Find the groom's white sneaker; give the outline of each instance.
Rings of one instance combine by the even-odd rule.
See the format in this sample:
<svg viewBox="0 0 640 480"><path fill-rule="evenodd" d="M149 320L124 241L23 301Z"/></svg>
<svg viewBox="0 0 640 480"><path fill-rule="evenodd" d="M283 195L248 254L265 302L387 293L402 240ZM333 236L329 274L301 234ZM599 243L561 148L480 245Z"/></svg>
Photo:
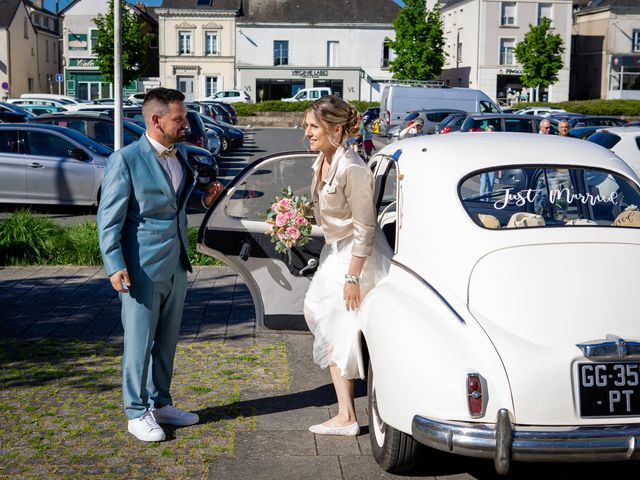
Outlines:
<svg viewBox="0 0 640 480"><path fill-rule="evenodd" d="M165 434L161 427L159 426L151 412L147 410L141 417L128 421L128 431L138 439L142 441L151 442L156 442L165 440Z"/></svg>
<svg viewBox="0 0 640 480"><path fill-rule="evenodd" d="M167 424L177 426L186 426L193 425L199 422L199 416L196 414L184 411L170 405L168 405L157 409L152 407L151 411L157 423Z"/></svg>

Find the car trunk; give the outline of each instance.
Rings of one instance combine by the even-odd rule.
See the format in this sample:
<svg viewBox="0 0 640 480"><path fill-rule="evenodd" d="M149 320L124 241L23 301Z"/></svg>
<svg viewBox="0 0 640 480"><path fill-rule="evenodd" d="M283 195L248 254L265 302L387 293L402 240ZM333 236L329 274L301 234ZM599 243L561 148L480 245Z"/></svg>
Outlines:
<svg viewBox="0 0 640 480"><path fill-rule="evenodd" d="M587 361L576 344L616 335L627 340L640 340L640 311L629 306L637 302L640 265L640 245L572 243L568 244L534 245L497 250L485 256L476 264L469 281L469 310L488 334L500 355L512 389L516 423L523 425L571 425L580 419L580 393L577 385L576 362ZM617 423L626 419L602 417L582 418L589 423Z"/></svg>

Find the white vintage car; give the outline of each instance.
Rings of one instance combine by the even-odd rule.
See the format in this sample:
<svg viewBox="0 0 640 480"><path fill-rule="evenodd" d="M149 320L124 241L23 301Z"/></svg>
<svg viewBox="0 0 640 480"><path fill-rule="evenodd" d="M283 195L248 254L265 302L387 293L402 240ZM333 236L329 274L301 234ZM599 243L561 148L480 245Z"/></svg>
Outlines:
<svg viewBox="0 0 640 480"><path fill-rule="evenodd" d="M581 461L638 459L640 434L640 315L637 306L640 247L640 178L622 161L606 149L584 141L553 136L507 133L489 133L474 135L425 136L394 143L377 152L370 163L374 171L378 222L394 252L388 276L369 293L359 310L361 371L367 375L370 434L374 457L386 471L409 470L420 453L419 444L456 454L494 459L498 473L507 473L511 461ZM313 242L286 255L276 254L258 214L266 210L284 185L298 192L308 192L313 154L288 152L260 160L240 174L205 217L200 233L200 250L221 259L238 271L251 291L259 324L269 328L303 329L302 302L322 246L321 231L315 226Z"/></svg>

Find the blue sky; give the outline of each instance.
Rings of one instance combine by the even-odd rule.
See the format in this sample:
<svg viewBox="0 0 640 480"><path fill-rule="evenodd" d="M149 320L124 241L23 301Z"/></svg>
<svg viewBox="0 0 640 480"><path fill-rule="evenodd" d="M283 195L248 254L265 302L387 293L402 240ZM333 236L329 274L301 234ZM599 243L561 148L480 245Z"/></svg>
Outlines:
<svg viewBox="0 0 640 480"><path fill-rule="evenodd" d="M44 7L51 11L55 11L55 0L44 0ZM162 0L142 0L142 3L149 5L156 6L161 4ZM59 0L59 8L61 9L65 7L71 0ZM402 0L394 0L398 5L403 6ZM136 0L128 0L132 3L136 3Z"/></svg>

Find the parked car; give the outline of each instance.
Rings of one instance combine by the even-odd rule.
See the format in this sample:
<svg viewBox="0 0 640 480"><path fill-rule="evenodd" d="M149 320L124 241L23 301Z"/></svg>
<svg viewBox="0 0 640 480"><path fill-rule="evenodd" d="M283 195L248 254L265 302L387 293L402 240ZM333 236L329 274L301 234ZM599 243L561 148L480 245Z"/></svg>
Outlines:
<svg viewBox="0 0 640 480"><path fill-rule="evenodd" d="M22 99L26 99L49 100L56 101L65 104L70 104L83 103L83 100L76 97L65 95L60 94L42 93L24 93L19 97Z"/></svg>
<svg viewBox="0 0 640 480"><path fill-rule="evenodd" d="M491 130L492 127L494 131L503 132L512 132L535 133L539 133L539 124L543 117L526 115L510 114L497 114L475 115L468 115L460 128L460 132L479 132Z"/></svg>
<svg viewBox="0 0 640 480"><path fill-rule="evenodd" d="M373 456L383 469L397 473L411 468L420 453L419 444L453 454L493 459L498 473L508 473L511 461L620 461L634 458L640 429L640 325L635 301L640 260L640 221L627 221L640 201L640 178L624 162L591 143L548 135L497 133L482 135L438 135L417 137L384 147L372 159L378 227L392 250L388 275L367 294L357 312L356 354L368 387L369 433ZM270 328L304 328L303 300L323 245L322 227L313 226L311 242L282 256L264 233L265 225L259 214L267 210L284 185L301 194L310 192L309 171L316 155L305 152L287 152L258 159L232 180L204 217L198 240L200 252L219 258L242 277L253 298L258 325ZM444 461L457 462L451 454Z"/></svg>
<svg viewBox="0 0 640 480"><path fill-rule="evenodd" d="M521 109L514 112L515 114L522 115L548 116L552 114L562 114L567 112L563 109L552 107L526 107Z"/></svg>
<svg viewBox="0 0 640 480"><path fill-rule="evenodd" d="M201 116L201 118L207 128L211 129L216 132L219 138L221 146L221 151L226 151L232 148L240 148L244 143L244 132L240 129L226 123L217 121L207 116Z"/></svg>
<svg viewBox="0 0 640 480"><path fill-rule="evenodd" d="M625 161L639 176L640 174L640 127L611 127L613 128L599 129L587 138L587 142L592 142L610 150Z"/></svg>
<svg viewBox="0 0 640 480"><path fill-rule="evenodd" d="M400 125L392 128L388 131L388 136L392 138L392 141L397 140L400 132L419 117L421 117L423 121L423 134L434 134L436 131L436 126L447 117L452 114L462 114L466 115L466 112L454 109L433 109L431 110L417 110L410 113L405 117Z"/></svg>
<svg viewBox="0 0 640 480"><path fill-rule="evenodd" d="M230 104L222 102L214 102L214 104L223 109L229 114L229 118L226 122L232 125L237 125L238 120L237 117L237 112L235 108Z"/></svg>
<svg viewBox="0 0 640 480"><path fill-rule="evenodd" d="M0 102L0 112L5 111L16 113L21 115L27 120L33 118L37 115L22 107L18 105L6 103L7 102ZM20 121L25 121L24 119Z"/></svg>
<svg viewBox="0 0 640 480"><path fill-rule="evenodd" d="M133 93L127 96L126 99L129 102L134 105L142 105L143 102L146 95L146 92L139 92L137 93Z"/></svg>
<svg viewBox="0 0 640 480"><path fill-rule="evenodd" d="M297 91L292 97L280 99L285 102L309 101L313 101L325 96L332 94L330 87L313 87L311 88L303 88Z"/></svg>
<svg viewBox="0 0 640 480"><path fill-rule="evenodd" d="M67 112L63 113L42 115L29 121L31 123L55 125L76 130L104 145L110 149L114 149L114 120L112 116L106 113L86 112ZM187 159L197 173L197 188L203 188L216 179L218 174L218 165L217 158L206 150L186 143ZM144 128L132 122L124 120L123 125L123 147L137 140L146 132Z"/></svg>
<svg viewBox="0 0 640 480"><path fill-rule="evenodd" d="M210 117L216 120L231 124L232 118L229 112L221 106L222 104L218 102L189 102L185 104L187 108L198 111L202 115Z"/></svg>
<svg viewBox="0 0 640 480"><path fill-rule="evenodd" d="M428 83L432 86L414 86L394 84L385 85L381 94L380 111L380 135L388 135L388 130L399 124L411 111L433 109L454 109L474 113L501 113L500 107L481 90L466 88L450 88L443 85Z"/></svg>
<svg viewBox="0 0 640 480"><path fill-rule="evenodd" d="M598 126L585 126L583 127L576 127L569 130L569 135L575 138L586 139L602 127ZM552 125L553 127L553 122Z"/></svg>
<svg viewBox="0 0 640 480"><path fill-rule="evenodd" d="M466 112L461 114L453 114L448 116L444 119L436 126L435 131L436 134L445 134L457 131L459 131L464 121L468 115Z"/></svg>
<svg viewBox="0 0 640 480"><path fill-rule="evenodd" d="M203 100L212 100L227 103L235 103L239 102L250 103L252 102L252 98L246 91L238 89L230 89L228 90L221 90L206 98Z"/></svg>
<svg viewBox="0 0 640 480"><path fill-rule="evenodd" d="M39 125L27 123L19 124L0 124L0 203L97 205L100 194L100 187L108 156L113 152L103 145L74 130L52 125Z"/></svg>
<svg viewBox="0 0 640 480"><path fill-rule="evenodd" d="M199 114L195 111L187 109L187 120L189 124L186 137L186 142L208 150L208 136L206 133L204 125ZM123 109L123 117L131 120L139 125L144 127L144 120L141 106L125 106Z"/></svg>
<svg viewBox="0 0 640 480"><path fill-rule="evenodd" d="M623 127L627 125L627 121L617 117L609 116L584 116L576 117L568 119L569 124L571 129L572 128L589 126L612 127Z"/></svg>

